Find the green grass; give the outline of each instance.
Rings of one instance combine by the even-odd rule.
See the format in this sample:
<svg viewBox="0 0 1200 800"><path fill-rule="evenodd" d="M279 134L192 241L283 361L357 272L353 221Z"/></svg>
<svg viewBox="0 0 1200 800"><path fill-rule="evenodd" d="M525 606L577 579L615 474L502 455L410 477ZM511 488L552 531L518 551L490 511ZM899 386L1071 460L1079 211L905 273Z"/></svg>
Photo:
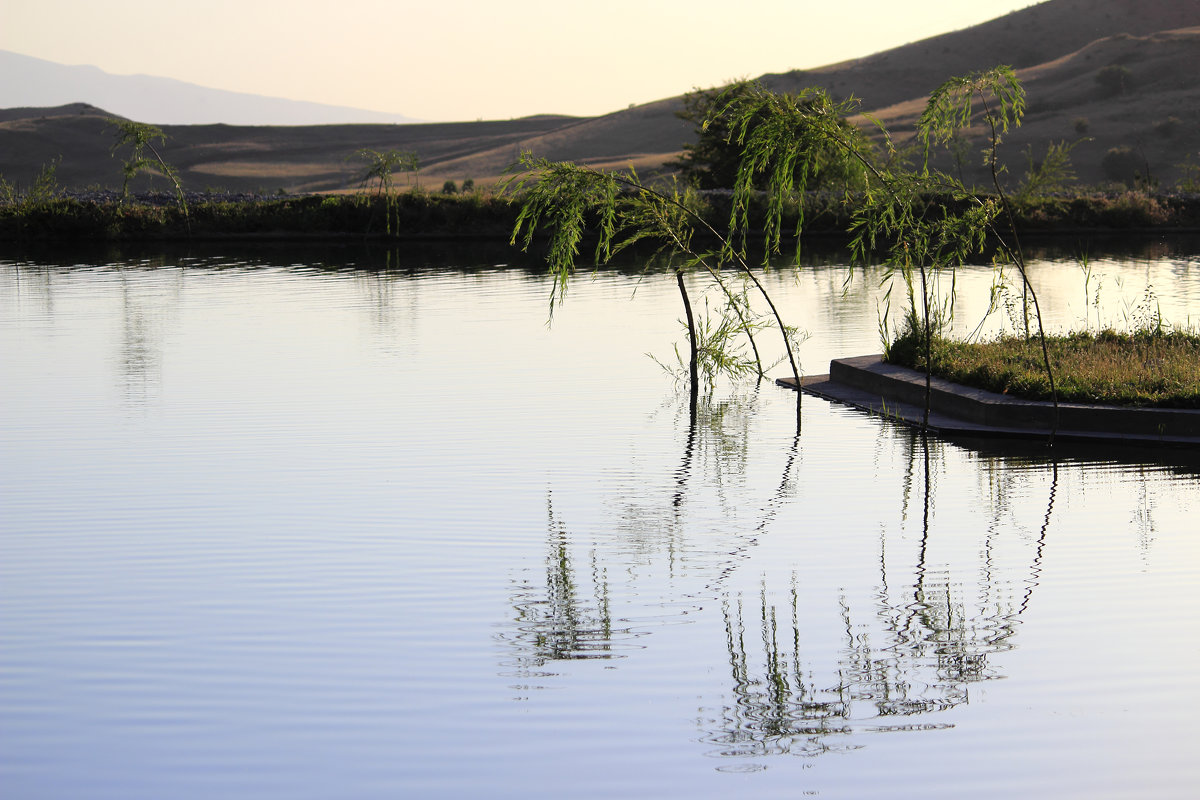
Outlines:
<svg viewBox="0 0 1200 800"><path fill-rule="evenodd" d="M1200 408L1200 333L1145 331L1120 333L1109 330L1098 334L1078 333L1047 337L1047 345L1060 401L1140 407ZM931 348L932 374L957 383L1023 398L1046 400L1052 399L1038 341L1009 336L987 342L971 343L935 338ZM890 362L923 370L926 364L917 336L910 334L900 337L889 350Z"/></svg>

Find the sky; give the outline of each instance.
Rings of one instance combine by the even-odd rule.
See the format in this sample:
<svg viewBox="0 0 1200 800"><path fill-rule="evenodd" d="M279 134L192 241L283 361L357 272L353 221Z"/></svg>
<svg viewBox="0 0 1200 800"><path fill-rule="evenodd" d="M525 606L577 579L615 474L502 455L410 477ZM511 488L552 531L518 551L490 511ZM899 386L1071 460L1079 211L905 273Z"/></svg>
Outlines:
<svg viewBox="0 0 1200 800"><path fill-rule="evenodd" d="M181 80L212 88L388 112L428 121L504 119L542 113L593 116L743 78L831 64L977 24L1034 4L1033 0L627 0L585 3L569 0L145 0L1 0L0 5L0 49L68 65L91 65L117 75L144 74Z"/></svg>

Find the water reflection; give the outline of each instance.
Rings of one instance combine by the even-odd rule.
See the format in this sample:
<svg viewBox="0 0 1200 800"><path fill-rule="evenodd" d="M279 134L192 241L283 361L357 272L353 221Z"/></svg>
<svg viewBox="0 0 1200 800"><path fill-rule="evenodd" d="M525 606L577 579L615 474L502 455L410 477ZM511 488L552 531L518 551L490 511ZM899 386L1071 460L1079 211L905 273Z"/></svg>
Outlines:
<svg viewBox="0 0 1200 800"><path fill-rule="evenodd" d="M143 405L160 394L162 379L164 340L178 312L184 288L184 270L167 262L161 255L114 266L111 277L118 288L117 332L114 350L105 354L116 366L121 396L132 405ZM14 310L20 310L23 302L34 300L35 314L51 325L57 324L60 290L72 293L71 281L63 279L63 271L76 266L69 262L58 267L15 263L6 272ZM88 298L87 315L103 314L108 299L103 292L95 291ZM101 339L97 335L89 344Z"/></svg>
<svg viewBox="0 0 1200 800"><path fill-rule="evenodd" d="M878 539L879 576L871 611L856 606L856 600L840 592L836 599L841 642L836 648L823 647L811 633L820 608L804 608L799 588L805 577L793 570L786 591L763 582L758 598L751 604L744 597L726 598L723 604L731 686L726 704L710 709L700 721L703 741L720 747L711 754L741 758L785 754L808 756L862 746L854 734L935 729L953 726L935 714L969 702L971 684L1003 676L993 657L1012 648L1017 622L1027 609L1038 581L1058 487L1058 464L1051 463L1044 515L1027 555L1024 580L1015 580L1012 564L999 564L999 524L988 526L972 582L967 570L933 562L932 553L941 538L971 535L955 526L936 526L937 480L947 445L914 432L909 435L908 471L901 492L901 522L919 512L920 526L913 553L906 553L886 530ZM912 508L908 488L919 485L919 508ZM1004 507L1002 494L992 517L997 521Z"/></svg>
<svg viewBox="0 0 1200 800"><path fill-rule="evenodd" d="M643 488L619 492L612 501L622 534L640 552L668 546L672 565L685 554L689 559L699 559L700 554L684 534L699 519L715 516L715 539L704 543L707 556L716 559L714 577L704 586L705 593L720 592L722 583L747 556L794 490L794 474L801 455L801 428L799 397L796 406L795 428L783 449L770 455L770 461L779 465L773 491L756 505L746 504L745 493L759 487L749 487L750 473L748 465L756 451L762 452L762 443L756 440L754 426L763 391L776 391L776 387L759 381L723 397L707 395L689 399L686 422L679 396L653 416L656 421L666 416L666 409L675 409L675 415L662 423L685 429L682 453L673 474L669 500Z"/></svg>
<svg viewBox="0 0 1200 800"><path fill-rule="evenodd" d="M1017 627L1037 588L1059 485L1058 463L1049 461L1043 508L1036 518L1014 525L1013 482L1034 473L1009 469L1003 459L979 459L980 498L990 517L983 531L964 530L953 508L947 514L948 523L938 524L939 481L951 470L955 446L881 421L881 435L903 445L896 523L880 531L876 547L877 576L869 593L838 590L825 597L803 588L815 578L811 568L793 568L782 586L777 576L764 574L755 597L726 586L753 549L772 533L771 523L802 487L800 426L783 454L776 487L747 522L743 488L752 454L752 393L721 400L706 398L673 418L683 434L680 460L658 496L643 491L613 510L618 530L642 557L665 550L671 575L680 563L715 558L702 601L718 604L728 674L724 702L702 708L699 740L714 747L710 755L740 759L782 754L811 755L862 747L861 734L936 729L954 725L938 714L969 702L973 684L1004 676L995 656L1014 648ZM507 665L523 678L554 676L551 662L628 656L627 644L640 632L628 619L614 619L613 607L646 590L625 566L624 585L614 589L609 571L625 565L620 553L595 547L579 553L548 492L543 581L515 580L512 593L512 620L500 637L510 653ZM701 554L686 535L706 498L726 522L720 544ZM704 486L705 499L690 497L692 483Z"/></svg>
<svg viewBox="0 0 1200 800"><path fill-rule="evenodd" d="M620 657L613 640L634 638L635 634L630 627L614 627L610 609L609 584L606 567L599 564L594 550L588 554L582 572L577 565L567 527L555 514L552 495L547 493L547 534L544 576L544 584L527 581L515 582L512 591L513 618L510 632L501 634L500 639L508 644L514 656L509 665L525 671L520 676L527 677L533 674L529 670L541 668L551 661Z"/></svg>
<svg viewBox="0 0 1200 800"><path fill-rule="evenodd" d="M157 273L165 266L160 262L150 262L136 268L155 270L154 280L145 280L139 275L131 276L127 267L120 270L122 328L119 343L118 361L126 400L134 405L141 405L158 396L161 389L163 338L165 326L178 306L183 285L183 271L174 268L164 273Z"/></svg>
<svg viewBox="0 0 1200 800"><path fill-rule="evenodd" d="M746 396L721 400L705 399L676 422L684 429L683 452L656 505L645 492L616 512L617 523L641 553L664 547L672 564L686 556L691 482L700 481L711 499L713 488L729 530L706 600L719 604L728 673L724 702L702 708L699 741L714 746L709 755L741 759L784 754L808 756L862 747L862 734L939 729L954 726L942 713L969 702L972 685L1005 676L996 656L1013 648L1020 619L1030 606L1039 581L1059 488L1059 463L1042 460L1042 470L1015 469L1002 458L978 458L979 498L988 520L983 530L964 530L953 507L939 524L939 486L963 453L952 444L880 421L882 435L903 445L896 522L880 531L876 548L877 577L870 593L837 591L823 597L803 589L815 576L810 569L792 569L781 586L777 575L763 575L756 597L725 586L800 487L801 428L797 427L773 493L758 507L757 518L746 523L735 488L747 477L753 439ZM573 552L571 537L548 496L545 582L514 584L512 631L501 636L526 677L554 661L615 657L614 646L637 635L628 621L613 624L614 592L604 551L593 548L584 555ZM1049 477L1037 519L1015 520L1014 483L1036 474ZM616 593L637 593L639 588L625 586ZM825 634L836 627L837 642Z"/></svg>
<svg viewBox="0 0 1200 800"><path fill-rule="evenodd" d="M544 668L553 661L623 657L633 639L647 634L646 620L613 619L610 573L596 547L579 554L568 528L555 511L552 491L547 491L547 519L543 581L522 577L513 581L511 594L512 618L499 637L512 655L505 665L518 668L523 676L554 674L527 672ZM716 500L721 519L733 520L740 512L732 491L745 480L752 439L751 428L758 388L726 398L688 396L686 404L677 397L652 417L659 419L669 411L673 414L664 422L686 430L680 461L661 494L630 491L610 501L625 550L647 555L665 551L669 571L695 557L684 534L689 520L689 486L698 473L704 496L695 498L697 505ZM800 430L798 425L777 486L753 526L733 526L713 557L719 559L717 576L705 590L712 593L754 544L789 494L792 473L799 453Z"/></svg>
<svg viewBox="0 0 1200 800"><path fill-rule="evenodd" d="M719 491L730 483L744 480L752 440L751 425L758 395L762 388L762 382L757 382L750 391L719 399L709 395L698 398L694 392L690 397L684 450L676 476L676 489L672 501L673 508L680 509L685 505L689 481L694 471L702 472L706 484L716 485ZM722 501L727 502L729 498L721 492Z"/></svg>
<svg viewBox="0 0 1200 800"><path fill-rule="evenodd" d="M1017 442L963 448L808 398L798 430L793 396L765 383L689 405L686 393L655 404L665 381L651 364L631 364L677 313L675 295L645 284L636 302L657 305L626 315L633 280L610 275L583 285L568 309L590 323L544 331L545 280L491 267L413 269L392 259L311 266L297 250L276 262L252 263L243 255L101 265L0 268L2 395L0 502L3 641L0 663L6 785L15 796L301 795L318 785L403 796L544 795L593 769L598 755L623 767L572 787L586 796L708 796L713 770L754 772L756 796L788 796L802 782L826 795L887 795L893 786L985 796L1094 794L1113 779L1153 797L1186 791L1194 641L1198 467L1179 451L1128 454ZM778 294L817 335L805 344L844 354L876 341L868 275L839 317L838 268L806 270ZM897 758L933 746L952 755L931 775L922 760ZM125 385L158 408L131 415ZM783 758L770 755L852 751L848 758ZM1004 783L979 763L1005 763ZM602 357L620 339L630 356ZM933 736L878 734L946 728Z"/></svg>
<svg viewBox="0 0 1200 800"><path fill-rule="evenodd" d="M49 268L38 265L25 265L17 263L13 265L10 274L12 283L4 288L19 302L26 297L36 299L38 311L44 318L53 318L55 311L55 299L52 280L53 273Z"/></svg>

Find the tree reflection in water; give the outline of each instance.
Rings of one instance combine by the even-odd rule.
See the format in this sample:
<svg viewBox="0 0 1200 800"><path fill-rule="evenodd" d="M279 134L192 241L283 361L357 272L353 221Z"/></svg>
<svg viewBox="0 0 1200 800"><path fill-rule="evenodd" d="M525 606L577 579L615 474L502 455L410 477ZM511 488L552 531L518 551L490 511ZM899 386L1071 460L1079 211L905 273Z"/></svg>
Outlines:
<svg viewBox="0 0 1200 800"><path fill-rule="evenodd" d="M548 531L544 587L525 582L515 585L513 599L514 617L513 632L500 637L510 644L516 655L516 667L527 669L543 667L548 661L618 657L613 639L631 638L635 634L628 628L614 629L610 610L608 581L605 569L599 565L594 552L590 554L587 574L582 577L573 562L567 528L555 515L552 496L547 494Z"/></svg>
<svg viewBox="0 0 1200 800"><path fill-rule="evenodd" d="M541 677L548 662L622 657L634 639L646 634L645 628L625 619L615 625L610 608L610 586L606 568L599 563L595 550L588 552L585 570L579 569L568 529L555 512L552 493L547 494L547 538L543 584L527 580L514 581L512 593L513 621L499 637L515 655L508 665L516 668L517 677ZM687 407L688 423L683 455L669 487L669 497L651 507L643 505L620 505L615 512L630 547L641 553L665 547L674 563L674 551L680 544L689 481L698 464L711 473L712 482L717 486L716 498L723 510L733 513L734 503L726 498L721 486L729 476L743 471L737 465L746 461L750 438L748 409L752 406L745 396L723 401L691 396ZM798 444L798 435L793 444L779 489L753 534L759 533L774 514L786 491ZM723 553L723 574L741 553ZM743 550L753 545L753 536L741 540L737 547Z"/></svg>
<svg viewBox="0 0 1200 800"><path fill-rule="evenodd" d="M990 526L980 556L982 563L974 603L966 597L966 585L953 581L949 570L931 568L929 555L936 532L931 524L936 493L933 467L944 445L914 431L910 438L908 487L918 464L921 468L921 527L914 561L890 555L885 536L880 539L880 578L873 623L854 611L844 595L838 597L843 640L835 664L819 664L803 657L806 646L797 572L792 573L788 604L783 610L769 599L771 593L765 581L752 611L740 599L723 602L731 685L729 703L708 711L700 721L704 741L719 746L713 755L743 757L780 754L809 755L858 747L850 733L947 728L951 724L924 716L968 703L970 684L1001 677L988 658L1012 647L1010 641L1036 587L1057 491L1058 467L1053 463L1045 513L1031 549L1024 585L1009 587L993 577L998 519ZM907 563L908 578L897 581L896 560ZM910 516L910 493L903 492L902 518Z"/></svg>
<svg viewBox="0 0 1200 800"><path fill-rule="evenodd" d="M619 504L614 511L626 546L642 556L659 549L673 574L682 552L690 569L716 553L701 595L721 603L729 682L723 701L700 709L701 740L719 757L749 757L776 754L811 755L860 746L859 733L945 728L952 724L933 715L968 702L972 684L1001 676L992 656L1007 650L1036 588L1058 488L1058 463L1038 460L1038 470L1013 470L1005 457L978 459L986 530L963 531L959 515L947 514L954 522L937 525L938 476L951 468L950 445L914 431L883 426L905 449L898 525L885 523L878 538L877 577L871 580L871 606L863 607L860 594L837 590L835 618L817 606L809 573L792 569L788 585L765 574L752 601L728 585L798 486L802 439L798 428L781 460L782 475L752 520L746 520L741 487L751 434L746 398L725 403L705 399L689 407L682 457L657 498L651 491ZM518 676L543 676L550 661L618 658L648 629L625 618L614 620L608 572L594 549L581 559L548 493L544 580L515 581L512 594L513 622L500 637L510 648ZM1051 466L1044 514L1021 525L1011 498L1013 475L1038 473ZM725 531L719 544L696 552L690 504L715 503ZM691 496L698 471L703 473L704 496ZM827 639L814 634L812 626L826 626Z"/></svg>

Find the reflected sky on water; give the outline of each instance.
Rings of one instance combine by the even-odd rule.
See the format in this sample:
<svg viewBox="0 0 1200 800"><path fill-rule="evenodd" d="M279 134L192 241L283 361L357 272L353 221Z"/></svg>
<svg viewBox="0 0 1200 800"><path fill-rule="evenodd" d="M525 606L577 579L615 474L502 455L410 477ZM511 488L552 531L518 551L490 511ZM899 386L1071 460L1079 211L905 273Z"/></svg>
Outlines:
<svg viewBox="0 0 1200 800"><path fill-rule="evenodd" d="M703 796L1188 797L1200 776L1193 758L1200 546L1195 538L1200 472L1190 454L947 443L815 398L802 399L769 383L721 386L691 414L687 397L646 353L670 360L680 312L672 281L631 268L579 279L549 325L549 282L509 252L435 247L379 254L335 247L306 261L302 250L0 261L0 783L9 797L221 797ZM1195 252L1153 241L1135 252L1091 253L1091 277L1073 258L1035 250L1034 274L1053 325L1080 327L1097 281L1103 288L1100 315L1120 320L1152 293L1167 320L1194 318L1200 279ZM799 275L774 271L769 282L788 319L811 333L800 352L806 373L822 372L830 357L878 351L879 276L817 255ZM983 267L959 275L961 325L967 326L992 275Z"/></svg>

